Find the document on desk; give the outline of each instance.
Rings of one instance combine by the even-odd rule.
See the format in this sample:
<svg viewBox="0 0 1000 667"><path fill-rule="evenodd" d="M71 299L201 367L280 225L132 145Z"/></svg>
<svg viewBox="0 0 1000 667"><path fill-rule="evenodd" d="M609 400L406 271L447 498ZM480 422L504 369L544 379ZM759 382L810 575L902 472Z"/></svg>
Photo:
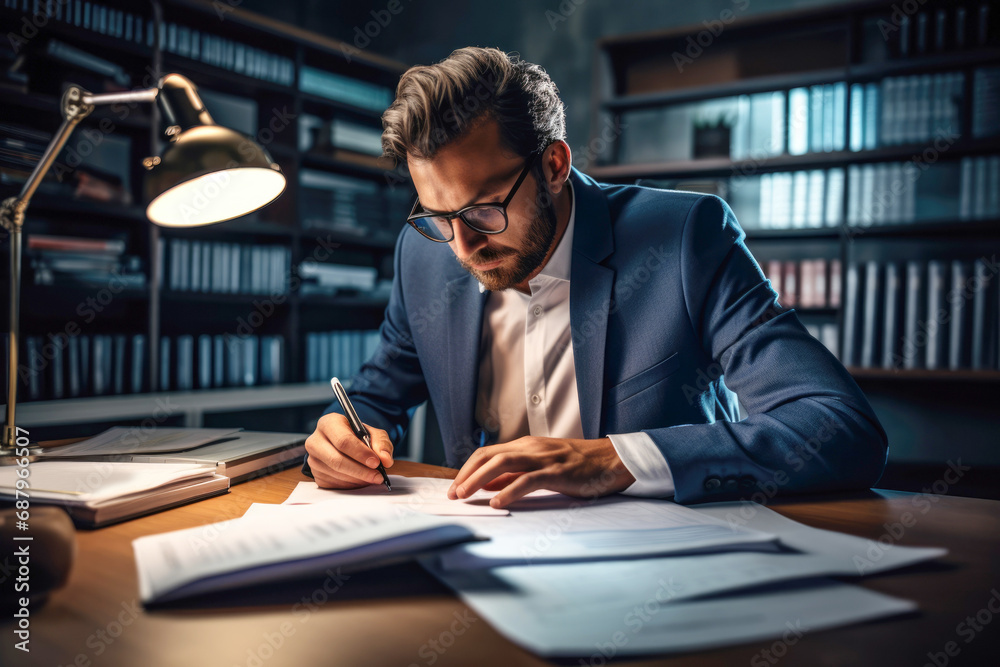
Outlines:
<svg viewBox="0 0 1000 667"><path fill-rule="evenodd" d="M688 508L669 501L646 500L619 496L591 499L574 498L551 491L537 491L514 503L509 510L495 510L487 503L497 492L481 491L464 500L448 500L446 494L452 480L432 478L391 476L392 493L377 485L355 490L339 491L319 488L314 482L301 482L283 504L318 503L338 512L346 513L364 511L372 507L392 507L401 518L414 513L449 516L488 541L459 546L442 555L442 566L446 568L492 567L508 564L595 560L610 558L639 558L665 554L697 553L731 550L777 550L776 537L765 532L731 527L723 521L699 515Z"/></svg>
<svg viewBox="0 0 1000 667"><path fill-rule="evenodd" d="M167 602L199 594L227 590L253 584L299 578L313 574L319 575L333 567L357 568L374 566L392 559L411 557L431 549L473 539L472 532L443 518L413 515L403 524L394 513L386 510L355 514L331 514L325 506L315 505L299 508L286 507L280 517L268 512L172 532L142 537L133 541L141 599L144 604Z"/></svg>
<svg viewBox="0 0 1000 667"><path fill-rule="evenodd" d="M448 560L437 556L420 559L422 565L452 589L502 634L524 647L542 655L585 656L591 654L607 658L606 648L620 655L694 650L778 636L791 629L784 624L791 621L807 631L913 611L914 604L852 586L820 579L829 575L858 576L916 564L945 554L944 548L890 546L837 532L814 529L784 517L760 505L748 503L719 503L687 508L704 517L776 535L786 550L779 552L739 552L637 559L459 569L444 567Z"/></svg>
<svg viewBox="0 0 1000 667"><path fill-rule="evenodd" d="M809 632L908 612L917 608L913 603L827 579L803 579L743 593L697 599L674 598L676 583L668 565L687 558L658 558L641 560L445 571L435 566L436 559L426 558L421 563L501 634L520 646L542 656L576 658L605 661L614 656L685 652L785 636L799 638ZM696 557L706 565L705 580L735 560L750 560L772 555L751 553ZM716 566L705 562L710 559L720 559Z"/></svg>
<svg viewBox="0 0 1000 667"><path fill-rule="evenodd" d="M373 485L359 489L347 490L337 490L321 488L314 482L300 482L285 501L284 505L304 505L328 502L328 507L339 512L364 511L373 507L388 507L396 510L400 517L416 513L440 516L475 516L498 517L507 516L511 513L505 509L495 509L489 506L490 493L481 493L461 501L450 501L445 494L452 480L443 479L389 475L392 492L381 485Z"/></svg>

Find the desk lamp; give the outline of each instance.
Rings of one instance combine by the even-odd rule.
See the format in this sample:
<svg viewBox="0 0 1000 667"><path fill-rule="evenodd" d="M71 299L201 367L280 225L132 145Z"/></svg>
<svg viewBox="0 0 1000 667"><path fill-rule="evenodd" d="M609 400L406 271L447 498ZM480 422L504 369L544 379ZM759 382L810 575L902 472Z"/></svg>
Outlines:
<svg viewBox="0 0 1000 667"><path fill-rule="evenodd" d="M145 214L155 224L172 227L193 227L231 220L263 207L278 197L287 183L279 167L261 146L238 132L216 125L190 80L178 74L167 74L154 88L117 93L93 94L76 86L67 88L61 100L62 124L23 186L20 195L6 199L0 206L0 223L10 234L10 332L8 366L8 404L0 455L12 455L18 440L15 418L18 358L22 231L25 212L35 191L77 125L99 105L157 102L167 122L166 135L169 141L161 156L146 158L142 165L147 169L146 194L150 201Z"/></svg>

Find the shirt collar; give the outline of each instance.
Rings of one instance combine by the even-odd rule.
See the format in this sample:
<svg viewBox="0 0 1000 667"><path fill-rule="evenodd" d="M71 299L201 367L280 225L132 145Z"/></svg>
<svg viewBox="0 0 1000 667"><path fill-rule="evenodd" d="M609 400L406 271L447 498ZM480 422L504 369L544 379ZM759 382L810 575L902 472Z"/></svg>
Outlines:
<svg viewBox="0 0 1000 667"><path fill-rule="evenodd" d="M566 185L570 188L571 202L571 207L569 219L565 230L551 257L539 273L529 281L529 285L535 284L537 280L543 276L548 278L569 281L570 277L575 216L575 194L571 181L567 180ZM479 293L487 292L487 288L479 281Z"/></svg>

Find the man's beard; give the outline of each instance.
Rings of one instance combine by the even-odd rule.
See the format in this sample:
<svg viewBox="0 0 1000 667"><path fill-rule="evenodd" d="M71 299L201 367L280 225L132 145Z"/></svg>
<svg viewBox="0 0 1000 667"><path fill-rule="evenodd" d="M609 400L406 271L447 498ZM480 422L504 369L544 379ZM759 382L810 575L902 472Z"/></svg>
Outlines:
<svg viewBox="0 0 1000 667"><path fill-rule="evenodd" d="M499 291L512 288L521 283L541 265L553 243L557 228L557 219L552 196L547 197L548 205L542 205L543 197L536 195L536 202L539 202L538 213L529 228L521 250L485 248L466 260L459 260L462 266L490 291ZM487 264L512 255L517 259L511 267L503 266L483 271L475 269L473 265Z"/></svg>

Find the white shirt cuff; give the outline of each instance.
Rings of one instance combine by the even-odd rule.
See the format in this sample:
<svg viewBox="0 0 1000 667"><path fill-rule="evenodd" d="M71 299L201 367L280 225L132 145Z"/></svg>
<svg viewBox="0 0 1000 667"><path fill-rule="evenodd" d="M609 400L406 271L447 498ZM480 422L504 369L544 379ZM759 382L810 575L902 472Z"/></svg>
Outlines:
<svg viewBox="0 0 1000 667"><path fill-rule="evenodd" d="M636 481L621 493L628 495L654 497L673 496L675 489L672 474L665 458L650 436L642 431L634 433L609 435L616 452L629 472L633 475Z"/></svg>

